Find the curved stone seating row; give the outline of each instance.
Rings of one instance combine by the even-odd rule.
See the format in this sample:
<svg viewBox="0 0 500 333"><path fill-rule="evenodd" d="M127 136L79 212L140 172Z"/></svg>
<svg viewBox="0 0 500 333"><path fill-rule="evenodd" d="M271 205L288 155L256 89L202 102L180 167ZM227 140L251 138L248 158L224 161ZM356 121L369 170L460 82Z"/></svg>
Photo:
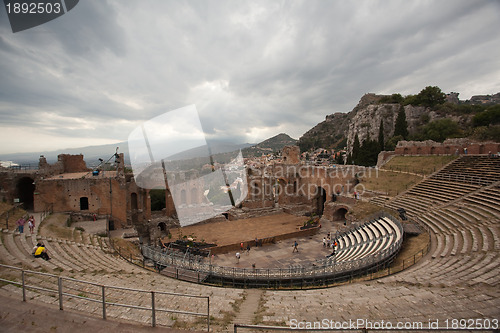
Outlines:
<svg viewBox="0 0 500 333"><path fill-rule="evenodd" d="M392 220L386 217L383 217L366 223L352 230L351 230L337 238L338 246L335 260L338 262L354 260L374 255L382 251L387 249L402 238L401 230L399 228Z"/></svg>
<svg viewBox="0 0 500 333"><path fill-rule="evenodd" d="M115 286L121 289L106 288L106 301L111 302L146 307L151 307L151 292L142 293L127 291L121 288L156 290L155 305L156 309L167 309L179 311L206 312L206 299L190 299L173 295L162 295L158 292L166 292L205 296L210 296L210 313L213 323L218 321L222 322L226 313L238 299L243 297L244 291L236 289L216 288L169 279L155 273L142 270L132 275L126 272L101 275L90 272L77 273L77 278L88 283L84 283L76 281L63 281L65 293L101 300L101 287L89 284L94 283L98 285ZM36 301L54 305L57 309L59 302L57 292L57 278L40 275L25 273L25 281L27 285L32 285L56 291L51 292L29 289L25 290L28 302ZM150 313L123 307L108 306L106 312L108 318L117 318L140 323L148 326L152 325ZM64 296L64 309L71 309L87 314L94 314L98 319L102 314L102 307L100 303L79 299L69 296ZM188 327L201 329L206 328L206 322L195 316L184 316L179 314L175 316L157 313L157 324L163 326L172 326L178 321L185 322ZM22 288L9 284L0 286L0 293L22 299ZM12 271L10 276L16 275Z"/></svg>
<svg viewBox="0 0 500 333"><path fill-rule="evenodd" d="M43 269L49 272L99 272L110 273L122 271L134 271L138 269L124 260L108 253L104 251L107 247L102 240L99 245L90 245L97 244L97 238L92 235L85 235L83 240L87 243L79 243L71 241L42 237L25 233L21 234L11 231L3 230L2 234L1 253L5 263L17 266L20 265L28 269L37 270ZM43 242L47 248L51 261L46 261L32 256L32 248L39 242Z"/></svg>
<svg viewBox="0 0 500 333"><path fill-rule="evenodd" d="M387 203L386 206L396 210L399 208L405 208L410 215L415 215L427 212L430 207L442 206L449 202L459 199L465 195L478 190L480 186L463 184L458 185L451 182L436 181L432 179L427 179L416 185L406 192Z"/></svg>
<svg viewBox="0 0 500 333"><path fill-rule="evenodd" d="M465 155L449 164L437 173L430 177L434 179L441 179L454 182L478 184L484 186L500 181L500 158L496 157L492 157L475 155Z"/></svg>

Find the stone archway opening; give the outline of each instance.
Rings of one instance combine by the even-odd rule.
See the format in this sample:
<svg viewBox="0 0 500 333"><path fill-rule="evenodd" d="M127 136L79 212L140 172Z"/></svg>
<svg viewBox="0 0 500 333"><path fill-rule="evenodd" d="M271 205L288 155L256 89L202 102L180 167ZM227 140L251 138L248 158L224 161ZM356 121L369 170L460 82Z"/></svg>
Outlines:
<svg viewBox="0 0 500 333"><path fill-rule="evenodd" d="M340 207L334 212L333 216L333 220L336 221L341 221L345 220L345 217L348 211L346 208L342 207Z"/></svg>
<svg viewBox="0 0 500 333"><path fill-rule="evenodd" d="M34 204L34 196L35 184L34 180L30 177L24 177L19 179L16 186L17 193L17 197L22 204L23 202L24 209L29 210L33 210Z"/></svg>

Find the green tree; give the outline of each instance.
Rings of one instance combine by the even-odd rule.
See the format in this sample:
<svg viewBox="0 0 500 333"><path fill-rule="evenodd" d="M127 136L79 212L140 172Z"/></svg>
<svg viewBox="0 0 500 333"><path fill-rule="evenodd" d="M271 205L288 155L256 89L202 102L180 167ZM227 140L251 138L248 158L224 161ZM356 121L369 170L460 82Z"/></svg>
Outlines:
<svg viewBox="0 0 500 333"><path fill-rule="evenodd" d="M426 140L428 139L440 142L444 141L446 138L459 137L461 134L461 130L456 122L449 118L444 118L433 121L429 123L422 128L422 140Z"/></svg>
<svg viewBox="0 0 500 333"><path fill-rule="evenodd" d="M383 121L381 118L380 122L378 138L378 140L380 151L383 151L384 149L384 130Z"/></svg>
<svg viewBox="0 0 500 333"><path fill-rule="evenodd" d="M403 107L401 107L396 120L395 127L394 136L398 136L399 135L403 137L405 139L407 139L409 133L408 132L408 127L406 119L405 111Z"/></svg>
<svg viewBox="0 0 500 333"><path fill-rule="evenodd" d="M395 148L398 142L404 139L401 135L397 135L399 136L394 136L387 140L385 144L385 148L387 151L391 151L395 150Z"/></svg>
<svg viewBox="0 0 500 333"><path fill-rule="evenodd" d="M500 123L500 105L496 105L488 108L485 111L477 113L473 118L473 125L474 127L483 126L494 125Z"/></svg>
<svg viewBox="0 0 500 333"><path fill-rule="evenodd" d="M353 145L352 153L351 157L351 161L352 163L356 163L360 153L360 142L357 134L356 133Z"/></svg>
<svg viewBox="0 0 500 333"><path fill-rule="evenodd" d="M358 165L369 166L376 165L378 156L380 152L380 147L378 141L367 138L362 144L359 151L359 156L357 161L354 162Z"/></svg>
<svg viewBox="0 0 500 333"><path fill-rule="evenodd" d="M435 86L427 86L417 95L418 105L426 106L427 107L433 107L442 104L446 101L446 94L443 93L439 87Z"/></svg>
<svg viewBox="0 0 500 333"><path fill-rule="evenodd" d="M406 95L402 103L402 105L418 105L419 102L417 96L415 95Z"/></svg>
<svg viewBox="0 0 500 333"><path fill-rule="evenodd" d="M401 103L405 100L404 99L401 94L397 93L396 93L389 96L384 96L380 98L379 103L379 104L386 103Z"/></svg>

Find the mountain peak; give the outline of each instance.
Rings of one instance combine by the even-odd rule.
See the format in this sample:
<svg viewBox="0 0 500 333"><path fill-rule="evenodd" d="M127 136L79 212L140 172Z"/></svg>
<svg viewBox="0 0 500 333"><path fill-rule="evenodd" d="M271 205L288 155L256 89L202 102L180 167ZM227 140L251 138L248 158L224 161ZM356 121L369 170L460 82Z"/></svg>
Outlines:
<svg viewBox="0 0 500 333"><path fill-rule="evenodd" d="M298 140L292 138L285 133L281 133L277 135L263 141L249 148L245 148L243 152L245 156L260 156L263 154L267 154L279 151L283 149L283 147L291 145L297 145Z"/></svg>

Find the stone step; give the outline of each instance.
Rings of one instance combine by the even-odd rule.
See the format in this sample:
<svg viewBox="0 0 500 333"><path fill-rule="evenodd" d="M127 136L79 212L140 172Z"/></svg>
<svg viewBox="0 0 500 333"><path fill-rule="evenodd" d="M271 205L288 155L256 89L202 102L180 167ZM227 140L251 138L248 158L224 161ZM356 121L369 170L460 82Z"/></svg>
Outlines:
<svg viewBox="0 0 500 333"><path fill-rule="evenodd" d="M460 253L466 253L472 250L472 236L469 230L469 229L465 230L460 230L460 232L462 236L463 241L463 245L461 250Z"/></svg>
<svg viewBox="0 0 500 333"><path fill-rule="evenodd" d="M499 225L489 225L488 228L493 236L494 242L494 249L496 250L500 250L500 236Z"/></svg>
<svg viewBox="0 0 500 333"><path fill-rule="evenodd" d="M463 244L463 242L460 238L459 234L455 232L453 234L453 246L452 250L450 254L451 256L455 256L457 254L459 246L462 244Z"/></svg>
<svg viewBox="0 0 500 333"><path fill-rule="evenodd" d="M74 271L82 272L86 269L84 268L83 268L80 262L75 260L70 256L69 256L65 250L63 250L60 244L60 241L51 241L50 244L54 252L56 252L61 259L62 260L68 265L71 266Z"/></svg>
<svg viewBox="0 0 500 333"><path fill-rule="evenodd" d="M5 233L3 241L4 245L9 253L23 264L33 269L38 269L42 266L40 262L30 255L29 257L23 254L18 247L15 242L14 238L15 234L13 233Z"/></svg>
<svg viewBox="0 0 500 333"><path fill-rule="evenodd" d="M0 236L0 255L3 261L10 265L18 266L21 265L22 261L18 258L13 256L7 249L4 245L2 239L2 238L6 237L6 232L2 232Z"/></svg>

